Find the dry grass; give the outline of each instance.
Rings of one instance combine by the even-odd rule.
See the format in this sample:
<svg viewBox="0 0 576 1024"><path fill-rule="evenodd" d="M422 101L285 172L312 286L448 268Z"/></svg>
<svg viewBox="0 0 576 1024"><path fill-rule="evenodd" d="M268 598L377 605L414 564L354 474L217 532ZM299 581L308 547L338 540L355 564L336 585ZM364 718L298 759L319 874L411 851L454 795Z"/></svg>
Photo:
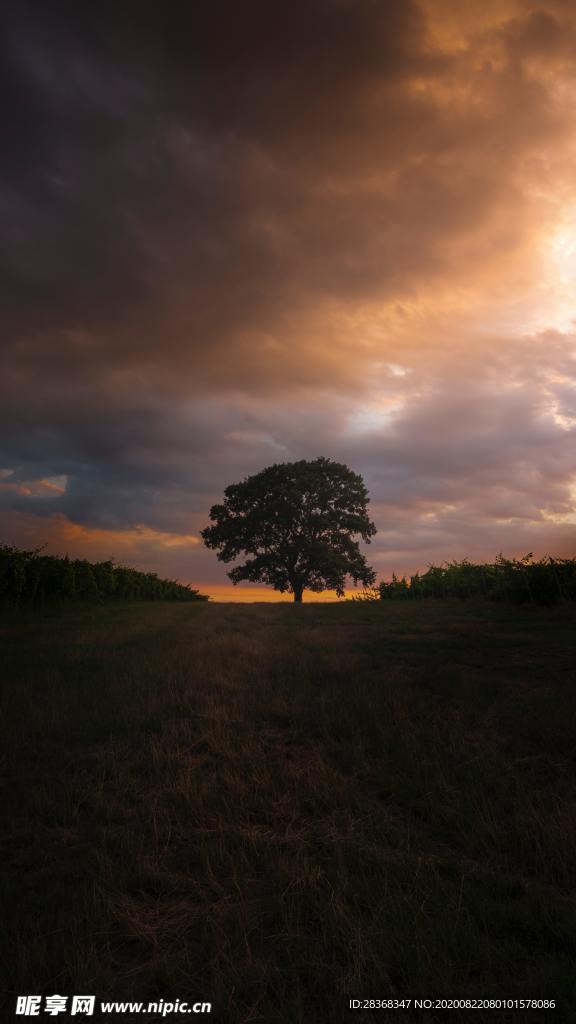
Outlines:
<svg viewBox="0 0 576 1024"><path fill-rule="evenodd" d="M4 991L12 1015L15 992L94 992L101 998L205 997L214 1003L213 1018L230 1024L349 1021L349 997L541 997L574 1007L576 817L573 611L462 605L183 605L153 604L15 616L2 627L4 777L10 824L3 834ZM427 1016L403 1011L398 1020L457 1020L458 1014ZM551 1014L515 1012L510 1020L546 1020ZM495 1011L476 1011L475 1020L507 1020ZM364 1011L362 1020L397 1019L390 1013Z"/></svg>

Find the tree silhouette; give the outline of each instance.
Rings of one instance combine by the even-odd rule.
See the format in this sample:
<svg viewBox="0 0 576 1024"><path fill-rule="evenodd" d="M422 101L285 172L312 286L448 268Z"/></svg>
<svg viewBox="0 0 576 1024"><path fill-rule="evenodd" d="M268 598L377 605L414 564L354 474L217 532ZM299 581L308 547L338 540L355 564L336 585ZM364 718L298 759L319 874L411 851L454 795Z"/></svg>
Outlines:
<svg viewBox="0 0 576 1024"><path fill-rule="evenodd" d="M275 464L239 483L227 486L223 504L214 505L209 512L212 524L200 532L207 547L218 550L218 560L228 563L242 554L253 556L227 573L234 584L244 580L267 583L280 592L292 591L295 602L301 602L304 588L316 592L332 588L340 596L344 595L346 576L367 586L375 582L375 573L368 565L353 537L358 534L367 544L377 531L367 514L368 494L362 478L344 465L323 457L310 461Z"/></svg>

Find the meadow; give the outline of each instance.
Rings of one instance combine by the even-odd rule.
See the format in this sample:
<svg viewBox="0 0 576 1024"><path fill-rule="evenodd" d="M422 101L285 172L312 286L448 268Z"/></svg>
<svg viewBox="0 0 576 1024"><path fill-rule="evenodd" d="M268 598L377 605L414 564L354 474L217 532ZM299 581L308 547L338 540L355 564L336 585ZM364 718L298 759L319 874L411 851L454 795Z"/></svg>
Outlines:
<svg viewBox="0 0 576 1024"><path fill-rule="evenodd" d="M542 606L449 601L324 604L116 603L4 610L1 627L2 773L7 826L2 830L2 991L12 1020L16 993L95 993L99 999L197 998L213 1002L212 1020L234 1024L366 1021L537 1021L571 1019L576 1003L576 837L574 605ZM555 999L557 1010L513 1010L349 1010L352 999L434 998Z"/></svg>

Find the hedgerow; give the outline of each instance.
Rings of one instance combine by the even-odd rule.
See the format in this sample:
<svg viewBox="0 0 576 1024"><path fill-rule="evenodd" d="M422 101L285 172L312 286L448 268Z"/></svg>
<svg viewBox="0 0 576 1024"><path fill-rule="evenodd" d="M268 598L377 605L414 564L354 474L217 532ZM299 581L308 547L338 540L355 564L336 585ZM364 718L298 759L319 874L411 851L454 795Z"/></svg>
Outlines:
<svg viewBox="0 0 576 1024"><path fill-rule="evenodd" d="M482 597L497 601L505 601L516 604L527 603L550 605L563 601L576 600L576 559L555 558L546 556L536 561L530 553L520 559L505 559L501 553L496 558L494 563L475 564L466 559L460 561L446 562L439 566L431 565L425 573L400 578L393 574L391 580L380 583L373 598L384 600L408 600Z"/></svg>
<svg viewBox="0 0 576 1024"><path fill-rule="evenodd" d="M11 604L29 603L38 604L61 600L140 600L207 601L207 597L191 587L172 580L159 578L155 572L145 573L117 564L111 560L94 563L84 560L42 554L42 549L23 550L7 545L0 545L0 601Z"/></svg>

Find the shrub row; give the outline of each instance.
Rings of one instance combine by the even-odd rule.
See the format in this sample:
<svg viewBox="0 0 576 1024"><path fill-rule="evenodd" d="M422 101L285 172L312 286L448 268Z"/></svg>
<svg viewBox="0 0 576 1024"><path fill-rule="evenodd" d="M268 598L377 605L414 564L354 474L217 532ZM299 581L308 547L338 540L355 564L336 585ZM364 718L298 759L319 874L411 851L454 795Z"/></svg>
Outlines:
<svg viewBox="0 0 576 1024"><path fill-rule="evenodd" d="M536 562L530 553L520 559L506 559L500 553L494 563L475 564L466 559L462 561L446 562L439 566L431 565L425 573L399 578L394 573L391 580L380 583L375 597L384 600L408 600L482 597L519 604L529 602L537 604L549 605L568 600L576 600L576 559L563 559L546 556Z"/></svg>
<svg viewBox="0 0 576 1024"><path fill-rule="evenodd" d="M0 601L7 603L29 602L34 604L57 600L105 600L112 599L190 601L209 599L190 587L171 580L161 579L154 573L145 573L116 564L111 560L95 563L84 560L55 557L41 554L41 549L27 551L0 544Z"/></svg>

